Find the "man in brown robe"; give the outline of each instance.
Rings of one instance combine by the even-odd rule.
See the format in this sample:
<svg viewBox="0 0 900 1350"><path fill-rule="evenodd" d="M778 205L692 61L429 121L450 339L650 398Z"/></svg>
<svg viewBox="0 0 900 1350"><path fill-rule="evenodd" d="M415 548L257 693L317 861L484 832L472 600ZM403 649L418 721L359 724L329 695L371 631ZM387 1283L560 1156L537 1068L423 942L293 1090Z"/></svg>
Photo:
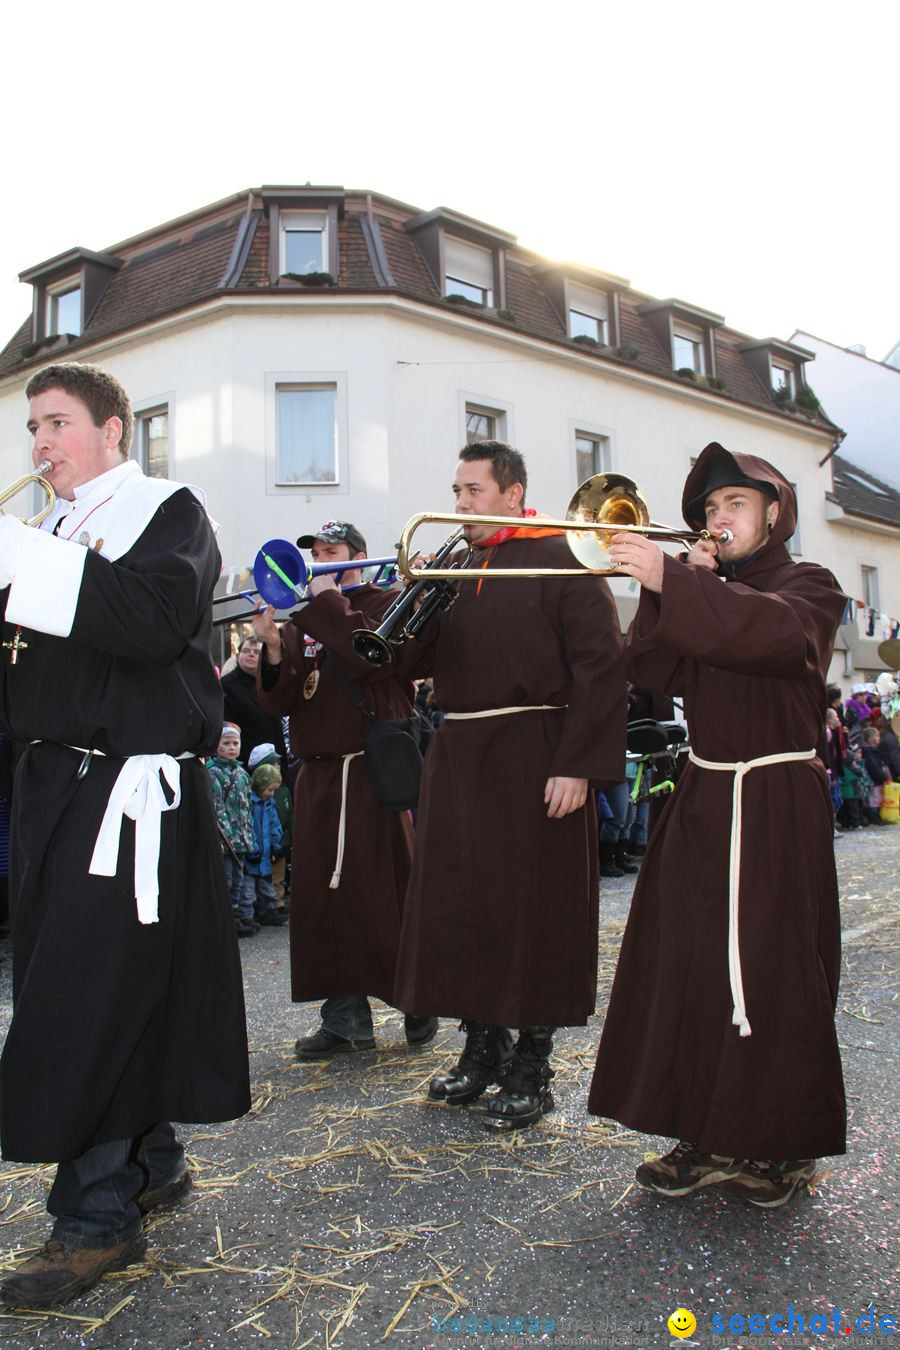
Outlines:
<svg viewBox="0 0 900 1350"><path fill-rule="evenodd" d="M447 715L431 742L425 764L412 877L406 900L394 1000L402 1009L461 1017L467 1035L464 1052L455 1067L431 1081L429 1097L453 1104L468 1103L502 1080L485 1113L485 1124L502 1130L531 1125L553 1104L548 1059L556 1026L584 1024L595 1009L598 905L596 787L619 781L624 760L625 692L620 630L608 585L601 577L539 578L525 575L520 579L463 581L457 602L425 632L416 670L434 676L435 696ZM473 524L465 530L473 549L472 569L577 567L560 530L523 528L526 470L521 454L501 442L469 444L461 453L453 485L458 513L509 517L509 527ZM520 1029L514 1054L509 1027Z"/></svg>
<svg viewBox="0 0 900 1350"><path fill-rule="evenodd" d="M256 684L261 705L276 716L288 715L291 749L303 762L296 781L290 916L292 1001L324 1000L319 1030L297 1040L295 1050L300 1061L323 1060L340 1053L375 1047L369 994L391 1003L403 900L410 870L412 831L408 811L387 811L376 798L360 754L370 725L355 696L379 719L412 717L412 684L388 668L378 670L356 657L350 642L355 629L376 628L395 595L362 581L360 570L313 577L310 601L279 629L270 608L253 622L264 647ZM298 546L311 549L315 563L343 562L366 557L365 540L349 522L329 521L314 535L300 537ZM424 1044L436 1034L438 1021L430 1015L406 1018L405 1029L409 1044Z"/></svg>
<svg viewBox="0 0 900 1350"><path fill-rule="evenodd" d="M841 954L830 795L821 758L826 674L845 601L832 574L813 563L794 563L786 546L796 527L796 495L781 473L764 461L711 444L703 451L685 484L682 510L691 527L732 532L732 543L698 542L681 562L642 536L615 535L611 551L620 571L642 581L641 600L627 640L630 677L644 688L683 697L692 741L691 761L652 835L632 903L590 1092L589 1111L645 1132L676 1137L679 1143L668 1155L637 1168L637 1182L663 1194L680 1195L726 1180L755 1204L780 1206L813 1177L815 1156L845 1151L845 1102L834 1018Z"/></svg>

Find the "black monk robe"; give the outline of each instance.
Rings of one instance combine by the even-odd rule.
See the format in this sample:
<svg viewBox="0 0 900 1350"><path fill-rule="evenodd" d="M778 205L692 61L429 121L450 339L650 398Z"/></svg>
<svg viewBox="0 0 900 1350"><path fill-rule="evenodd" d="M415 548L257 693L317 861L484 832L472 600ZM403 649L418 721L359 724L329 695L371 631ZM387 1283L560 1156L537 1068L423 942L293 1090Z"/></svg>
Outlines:
<svg viewBox="0 0 900 1350"><path fill-rule="evenodd" d="M598 918L597 815L592 791L583 807L560 820L549 820L543 792L550 776L586 778L596 787L621 782L625 760L625 686L618 621L608 585L601 577L463 581L456 604L438 619L417 659L417 674L433 674L436 700L449 713L469 713L525 706L531 710L481 718L445 720L429 745L418 817L413 873L406 903L394 1002L407 1013L447 1015L516 1027L582 1025L595 1010ZM473 567L570 568L576 564L561 536L512 540L475 552Z"/></svg>
<svg viewBox="0 0 900 1350"><path fill-rule="evenodd" d="M283 659L277 669L266 664L264 648L258 675L258 695L264 708L279 716L288 715L291 748L304 761L296 780L290 919L292 999L299 1002L348 994L373 995L390 1004L404 895L408 879L412 847L412 829L408 812L387 812L377 801L361 757L349 760L345 823L345 845L339 886L330 888L336 865L342 796L343 756L362 751L369 725L338 673L337 663L358 687L368 709L381 719L412 716L412 684L389 669L379 670L362 662L353 651L350 638L357 628L375 629L396 594L367 584L343 594L335 588L314 598L282 627Z"/></svg>
<svg viewBox="0 0 900 1350"><path fill-rule="evenodd" d="M91 874L92 853L113 786L128 756L202 754L215 750L221 727L221 695L209 653L212 593L221 563L206 513L188 488L145 478L135 464L126 462L78 489L74 503L63 502L27 544L16 579L4 593L4 640L25 639L16 664L0 658L0 726L22 749L13 792L11 881L14 1011L0 1066L0 1119L4 1157L33 1163L67 1160L104 1141L137 1136L162 1120L204 1122L235 1118L249 1106L247 1052L240 968L207 774L198 758L179 759L181 804L160 817L158 922L138 920L135 879L135 823L125 816L113 876ZM77 775L87 748L96 750L83 777Z"/></svg>
<svg viewBox="0 0 900 1350"><path fill-rule="evenodd" d="M749 1036L734 1026L728 943L729 861L734 773L689 765L659 820L637 882L597 1059L588 1110L641 1131L686 1140L717 1155L778 1161L844 1152L845 1098L833 1016L839 979L840 931L831 806L824 767L819 759L753 767L743 779L738 943ZM733 763L781 753L817 750L822 740L827 669L845 601L832 574L817 565L793 562L785 545L797 522L793 491L763 460L736 455L745 474L775 482L781 503L778 523L766 546L731 579L667 558L661 595L643 592L627 643L630 678L642 688L683 697L693 752L706 761ZM703 452L685 486L685 503L705 484L716 446Z"/></svg>

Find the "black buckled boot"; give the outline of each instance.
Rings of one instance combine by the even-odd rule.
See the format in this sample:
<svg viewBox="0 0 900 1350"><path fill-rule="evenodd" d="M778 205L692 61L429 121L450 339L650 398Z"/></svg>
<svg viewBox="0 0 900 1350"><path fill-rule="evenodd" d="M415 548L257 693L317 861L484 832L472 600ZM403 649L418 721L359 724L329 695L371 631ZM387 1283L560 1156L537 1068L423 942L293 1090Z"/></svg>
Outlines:
<svg viewBox="0 0 900 1350"><path fill-rule="evenodd" d="M455 1105L467 1104L481 1096L488 1086L501 1081L500 1076L511 1059L513 1051L512 1037L508 1029L481 1022L465 1021L460 1024L460 1029L466 1031L466 1043L460 1058L450 1070L436 1075L429 1084L428 1095L431 1100L443 1101Z"/></svg>
<svg viewBox="0 0 900 1350"><path fill-rule="evenodd" d="M599 845L599 876L605 878L621 878L624 874L623 870L617 865L616 858L617 845L615 841L601 841Z"/></svg>
<svg viewBox="0 0 900 1350"><path fill-rule="evenodd" d="M511 1062L503 1075L500 1091L489 1100L483 1118L484 1125L489 1129L510 1130L534 1125L554 1104L549 1082L555 1075L549 1064L549 1056L552 1050L554 1028L549 1027L522 1028Z"/></svg>
<svg viewBox="0 0 900 1350"><path fill-rule="evenodd" d="M620 840L615 846L614 858L616 866L625 874L636 874L640 869L639 865L628 859L626 845L624 841Z"/></svg>

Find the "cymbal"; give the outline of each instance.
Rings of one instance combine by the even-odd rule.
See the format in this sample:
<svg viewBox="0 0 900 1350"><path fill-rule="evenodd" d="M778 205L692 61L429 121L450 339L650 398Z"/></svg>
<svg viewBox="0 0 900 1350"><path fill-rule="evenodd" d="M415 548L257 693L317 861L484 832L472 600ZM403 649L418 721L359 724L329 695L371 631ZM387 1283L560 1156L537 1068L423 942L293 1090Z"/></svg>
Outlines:
<svg viewBox="0 0 900 1350"><path fill-rule="evenodd" d="M900 670L900 638L891 638L880 643L877 650L878 657L890 670Z"/></svg>

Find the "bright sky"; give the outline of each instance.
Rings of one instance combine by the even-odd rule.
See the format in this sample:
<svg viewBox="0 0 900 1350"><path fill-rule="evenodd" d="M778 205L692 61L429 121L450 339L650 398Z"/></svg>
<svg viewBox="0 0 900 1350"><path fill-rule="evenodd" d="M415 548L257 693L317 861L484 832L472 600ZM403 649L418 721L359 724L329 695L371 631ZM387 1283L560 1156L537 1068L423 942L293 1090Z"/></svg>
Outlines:
<svg viewBox="0 0 900 1350"><path fill-rule="evenodd" d="M16 282L19 271L79 244L95 251L251 185L306 182L372 189L428 210L442 204L514 233L525 247L620 274L654 297L675 296L724 315L728 324L755 337L788 337L798 327L841 345L860 343L879 361L900 338L896 61L900 38L900 7L891 0L757 0L752 4L556 0L550 3L457 0L451 5L395 0L385 5L274 0L255 5L159 0L152 6L48 0L6 12L0 69L5 217L0 247L0 347L30 312L31 289Z"/></svg>

